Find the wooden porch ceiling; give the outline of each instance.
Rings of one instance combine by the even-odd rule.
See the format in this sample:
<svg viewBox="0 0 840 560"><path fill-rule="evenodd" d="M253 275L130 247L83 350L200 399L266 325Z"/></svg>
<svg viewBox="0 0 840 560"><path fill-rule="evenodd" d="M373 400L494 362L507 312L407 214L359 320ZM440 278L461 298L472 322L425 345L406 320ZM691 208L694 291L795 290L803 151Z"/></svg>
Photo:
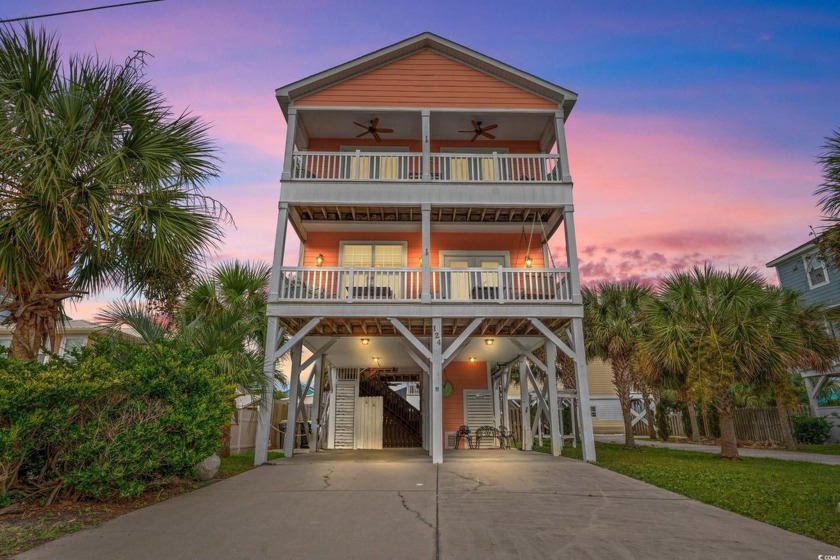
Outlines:
<svg viewBox="0 0 840 560"><path fill-rule="evenodd" d="M294 211L301 222L321 222L338 221L359 222L421 222L421 210L419 206L407 207L319 206L295 206ZM527 223L538 222L547 223L557 208L503 208L485 207L481 208L451 207L433 207L430 221L440 223Z"/></svg>
<svg viewBox="0 0 840 560"><path fill-rule="evenodd" d="M330 317L324 319L310 332L308 336L401 336L387 318L352 318ZM473 332L473 336L542 336L527 318L488 318ZM431 335L431 318L399 318L402 322L414 335L419 337ZM473 318L461 318L457 319L443 319L444 336L459 336L471 322ZM290 333L296 333L308 322L310 318L281 318L282 326ZM562 318L543 319L543 323L554 332L560 332L570 319Z"/></svg>

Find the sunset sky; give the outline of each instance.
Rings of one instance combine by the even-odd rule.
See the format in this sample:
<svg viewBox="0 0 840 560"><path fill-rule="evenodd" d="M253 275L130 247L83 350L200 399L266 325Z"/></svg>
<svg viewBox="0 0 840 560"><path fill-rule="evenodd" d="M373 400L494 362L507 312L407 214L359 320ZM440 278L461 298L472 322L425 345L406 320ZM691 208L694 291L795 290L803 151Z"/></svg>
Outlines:
<svg viewBox="0 0 840 560"><path fill-rule="evenodd" d="M579 100L567 126L583 281L660 277L677 268L708 261L722 267L751 266L776 279L763 264L808 239L809 227L822 224L813 194L821 179L815 160L825 137L840 126L840 2L783 2L761 1L533 2L489 1L276 1L168 0L158 3L36 20L59 35L65 52L94 53L121 61L137 49L152 53L147 75L179 111L188 108L212 123L223 161L223 175L209 190L231 210L236 221L216 259L271 259L286 124L274 97L274 88L428 30L579 93ZM0 3L0 19L108 4L108 0L14 0ZM109 293L68 310L75 318L90 318L101 303L116 296Z"/></svg>

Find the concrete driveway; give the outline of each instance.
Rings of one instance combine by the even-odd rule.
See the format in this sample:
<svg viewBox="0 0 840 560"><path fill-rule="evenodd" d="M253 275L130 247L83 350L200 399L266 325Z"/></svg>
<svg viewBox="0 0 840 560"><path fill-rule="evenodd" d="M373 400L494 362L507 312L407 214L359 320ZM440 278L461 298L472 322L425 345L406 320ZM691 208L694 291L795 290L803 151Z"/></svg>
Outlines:
<svg viewBox="0 0 840 560"><path fill-rule="evenodd" d="M436 468L421 452L401 451L331 452L296 456L113 520L100 527L65 537L19 556L23 559L85 560L222 558L241 559L351 559L590 558L597 559L704 558L817 559L819 555L840 555L839 549L683 497L579 461L516 451L462 451L446 454L444 464Z"/></svg>

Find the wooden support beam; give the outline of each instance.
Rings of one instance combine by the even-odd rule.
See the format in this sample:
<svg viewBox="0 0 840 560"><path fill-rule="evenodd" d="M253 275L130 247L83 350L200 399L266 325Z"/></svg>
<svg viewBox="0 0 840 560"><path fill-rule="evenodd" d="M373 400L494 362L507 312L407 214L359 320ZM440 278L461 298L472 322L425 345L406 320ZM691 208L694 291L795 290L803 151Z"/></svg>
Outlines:
<svg viewBox="0 0 840 560"><path fill-rule="evenodd" d="M531 451L533 444L533 438L531 430L530 413L530 397L528 385L527 366L527 359L523 354L519 358L519 374L520 396L521 424L522 451Z"/></svg>
<svg viewBox="0 0 840 560"><path fill-rule="evenodd" d="M515 338L511 338L510 341L528 357L531 362L535 364L541 371L545 372L547 368L545 364L535 356L533 352L539 349L544 343L541 342L539 345L532 350L527 349L524 345Z"/></svg>
<svg viewBox="0 0 840 560"><path fill-rule="evenodd" d="M443 338L441 317L432 318L431 367L432 397L432 423L431 427L432 431L431 441L432 445L432 463L437 464L443 463L443 437L442 414L442 373L443 369L442 348Z"/></svg>
<svg viewBox="0 0 840 560"><path fill-rule="evenodd" d="M558 403L557 379L556 375L557 347L548 340L545 343L546 360L548 367L546 371L546 387L548 391L549 420L549 424L551 443L551 452L553 456L561 456L563 441L560 422L561 420Z"/></svg>
<svg viewBox="0 0 840 560"><path fill-rule="evenodd" d="M403 339L399 339L400 344L404 350L415 362L422 369L424 373L428 374L429 370L428 361L425 361L414 352L413 349L406 344Z"/></svg>
<svg viewBox="0 0 840 560"><path fill-rule="evenodd" d="M583 450L583 460L595 463L596 457L594 442L594 435L590 410L588 376L584 344L582 318L573 318L572 323L572 340L576 349L576 354L574 359L576 378L576 386L580 427L580 433Z"/></svg>
<svg viewBox="0 0 840 560"><path fill-rule="evenodd" d="M313 374L314 378L313 395L309 442L310 452L317 452L319 448L319 441L321 430L321 406L323 373L323 355L320 355L313 366Z"/></svg>
<svg viewBox="0 0 840 560"><path fill-rule="evenodd" d="M482 322L484 318L475 318L461 333L446 350L442 355L442 359L444 360L444 367L450 363L454 358L455 353L457 352L472 333Z"/></svg>
<svg viewBox="0 0 840 560"><path fill-rule="evenodd" d="M537 330L551 342L557 346L561 351L572 359L576 359L576 353L549 329L538 319L534 318L529 318L529 320ZM574 340L572 337L570 340Z"/></svg>
<svg viewBox="0 0 840 560"><path fill-rule="evenodd" d="M280 325L278 317L269 317L266 336L266 349L263 366L263 390L260 396L257 429L255 440L255 451L254 462L255 466L261 465L267 461L272 411L274 401L273 397L277 358L273 350L277 345L277 339L282 340L283 330Z"/></svg>
<svg viewBox="0 0 840 560"><path fill-rule="evenodd" d="M333 345L337 342L338 338L332 338L312 354L306 361L301 364L301 370L305 370L311 365L329 349Z"/></svg>
<svg viewBox="0 0 840 560"><path fill-rule="evenodd" d="M300 362L302 350L302 342L297 342L291 349L291 365L290 380L288 398L288 410L286 431L284 441L284 458L290 458L294 455L297 414L298 395L300 391Z"/></svg>
<svg viewBox="0 0 840 560"><path fill-rule="evenodd" d="M417 350L420 355L428 360L432 360L432 353L412 334L410 330L403 325L397 318L388 318L391 323L397 331L401 333L404 338L408 342ZM438 331L438 333L441 337L441 344L442 342L441 327Z"/></svg>

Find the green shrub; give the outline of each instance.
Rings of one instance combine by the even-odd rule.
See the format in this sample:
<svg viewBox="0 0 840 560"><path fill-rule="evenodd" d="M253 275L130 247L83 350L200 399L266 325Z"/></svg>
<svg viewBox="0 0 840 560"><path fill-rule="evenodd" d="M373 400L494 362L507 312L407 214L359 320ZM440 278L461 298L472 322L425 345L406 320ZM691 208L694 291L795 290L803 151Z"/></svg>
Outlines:
<svg viewBox="0 0 840 560"><path fill-rule="evenodd" d="M823 444L828 440L832 426L825 418L819 417L811 417L802 415L792 417L793 431L795 439L800 443L805 444Z"/></svg>
<svg viewBox="0 0 840 560"><path fill-rule="evenodd" d="M59 496L101 499L117 495L129 497L139 495L151 483L175 476L191 476L195 464L218 449L220 440L219 427L229 420L231 388L216 376L212 364L191 351L178 350L166 344L149 348L101 339L93 348L76 353L74 363L56 360L44 365L0 358L0 496L49 500Z"/></svg>

